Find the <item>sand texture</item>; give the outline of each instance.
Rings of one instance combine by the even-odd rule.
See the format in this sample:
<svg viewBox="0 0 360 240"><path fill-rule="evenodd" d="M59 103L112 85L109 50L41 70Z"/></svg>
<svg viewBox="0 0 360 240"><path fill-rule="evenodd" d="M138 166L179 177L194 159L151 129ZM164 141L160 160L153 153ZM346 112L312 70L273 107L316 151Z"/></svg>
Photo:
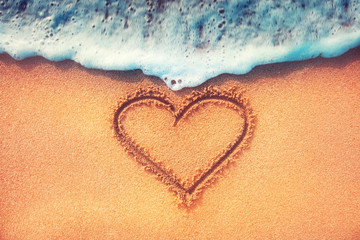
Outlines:
<svg viewBox="0 0 360 240"><path fill-rule="evenodd" d="M169 90L158 78L145 76L139 71L122 72L87 69L71 61L51 62L39 57L16 61L4 53L0 57L0 240L21 239L360 239L360 96L360 47L339 57L331 59L318 58L302 62L273 64L257 67L248 74L240 76L224 74L198 87L175 92Z"/></svg>

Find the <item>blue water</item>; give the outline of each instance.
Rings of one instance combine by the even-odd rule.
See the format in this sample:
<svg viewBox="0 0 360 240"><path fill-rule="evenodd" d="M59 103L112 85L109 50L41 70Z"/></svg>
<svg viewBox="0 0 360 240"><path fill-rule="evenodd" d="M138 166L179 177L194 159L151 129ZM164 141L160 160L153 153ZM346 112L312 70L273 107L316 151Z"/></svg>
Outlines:
<svg viewBox="0 0 360 240"><path fill-rule="evenodd" d="M141 69L145 74L158 76L173 90L196 86L211 78L223 73L243 74L250 71L254 66L269 63L309 59L321 55L325 57L337 56L352 48L360 45L360 0L325 0L321 1L293 0L226 1L214 0L183 1L167 0L124 0L120 1L110 0L61 0L48 1L22 0L16 1L0 0L0 52L6 52L16 59L21 59L32 56L42 56L48 59L57 61L67 59L71 59L87 67L111 70L124 70Z"/></svg>

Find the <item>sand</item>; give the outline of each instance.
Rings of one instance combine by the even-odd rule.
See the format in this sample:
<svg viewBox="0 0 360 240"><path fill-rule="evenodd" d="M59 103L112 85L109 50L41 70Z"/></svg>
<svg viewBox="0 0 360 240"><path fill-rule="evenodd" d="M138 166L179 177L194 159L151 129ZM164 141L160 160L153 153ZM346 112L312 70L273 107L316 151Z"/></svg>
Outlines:
<svg viewBox="0 0 360 240"><path fill-rule="evenodd" d="M172 92L158 78L145 76L139 71L128 72L89 70L71 61L56 63L37 57L17 62L5 54L0 55L0 187L0 239L295 239L360 239L360 78L360 47L332 60L319 58L302 62L273 64L257 67L248 74L239 76L224 74L196 88ZM244 131L245 114L252 116L251 131L246 141L239 143L209 180L205 181L195 198L183 198L166 179L171 175L184 189L189 190L227 151ZM169 104L154 101L138 103L124 111L122 120L116 120L124 129L131 149L120 139L114 123L115 113L128 97L135 96L139 89L147 92L151 89ZM182 110L191 103L195 95L207 94L210 88L221 94L232 94L238 103L245 103L243 110L223 100L211 99L192 106L193 110ZM149 160L167 173L158 177L160 171L145 166L144 159Z"/></svg>

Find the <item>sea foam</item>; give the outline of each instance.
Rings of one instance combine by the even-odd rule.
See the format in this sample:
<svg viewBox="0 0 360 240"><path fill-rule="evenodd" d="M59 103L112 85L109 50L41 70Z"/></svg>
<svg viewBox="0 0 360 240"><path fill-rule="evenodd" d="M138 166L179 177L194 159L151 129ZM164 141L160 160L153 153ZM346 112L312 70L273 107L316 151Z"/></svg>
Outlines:
<svg viewBox="0 0 360 240"><path fill-rule="evenodd" d="M211 78L223 73L242 74L249 72L256 65L278 62L302 60L319 56L328 57L337 56L352 48L360 45L360 2L356 0L331 0L319 1L299 0L271 1L267 0L249 1L235 1L205 0L189 1L159 0L86 0L63 0L45 1L26 0L14 1L0 0L0 52L6 52L16 59L21 59L32 56L40 56L56 61L71 59L87 67L111 70L126 70L141 69L145 74L158 76L173 90L196 86Z"/></svg>

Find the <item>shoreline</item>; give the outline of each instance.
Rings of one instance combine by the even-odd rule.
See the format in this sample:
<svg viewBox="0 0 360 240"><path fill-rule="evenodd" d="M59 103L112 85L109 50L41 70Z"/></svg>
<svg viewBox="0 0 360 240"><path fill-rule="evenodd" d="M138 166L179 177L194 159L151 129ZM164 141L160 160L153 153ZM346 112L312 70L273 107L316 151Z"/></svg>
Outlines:
<svg viewBox="0 0 360 240"><path fill-rule="evenodd" d="M174 91L175 92L180 92L214 84L216 85L218 81L229 78L247 81L250 79L253 81L261 78L276 77L276 75L283 74L287 75L299 69L311 66L313 67L326 66L337 68L343 67L355 58L356 59L360 54L360 46L358 46L349 50L340 56L329 58L325 58L321 56L305 60L285 62L279 62L255 66L252 70L247 73L238 75L229 73L224 73L209 79L197 86L193 87L186 87L180 90ZM36 65L41 64L50 64L60 69L64 70L72 67L76 67L80 69L96 75L102 75L121 79L122 80L129 80L134 81L145 78L149 79L156 84L161 85L165 83L158 76L144 75L142 70L138 69L121 71L123 70L106 70L94 68L88 68L72 60L52 61L40 56L29 57L21 60L16 60L6 53L0 53L0 60L6 63L21 65L30 69Z"/></svg>

